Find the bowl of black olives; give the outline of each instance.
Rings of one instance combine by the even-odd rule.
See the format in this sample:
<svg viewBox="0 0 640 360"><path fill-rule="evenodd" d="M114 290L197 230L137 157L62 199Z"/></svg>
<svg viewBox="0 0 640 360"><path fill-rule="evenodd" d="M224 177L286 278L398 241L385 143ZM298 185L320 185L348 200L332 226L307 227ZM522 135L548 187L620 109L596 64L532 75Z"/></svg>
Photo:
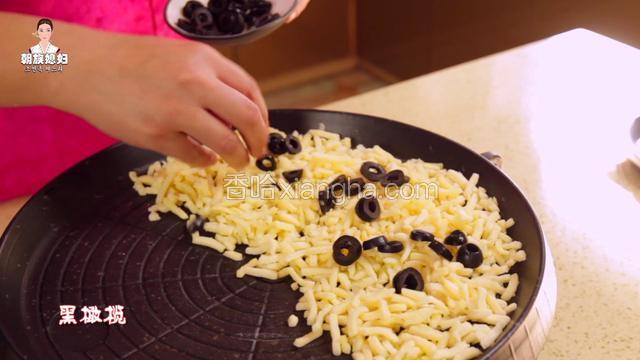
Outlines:
<svg viewBox="0 0 640 360"><path fill-rule="evenodd" d="M297 0L169 0L165 10L165 19L170 27L179 34L185 37L214 44L229 45L250 42L267 35L285 23L287 18L291 15L297 4Z"/></svg>

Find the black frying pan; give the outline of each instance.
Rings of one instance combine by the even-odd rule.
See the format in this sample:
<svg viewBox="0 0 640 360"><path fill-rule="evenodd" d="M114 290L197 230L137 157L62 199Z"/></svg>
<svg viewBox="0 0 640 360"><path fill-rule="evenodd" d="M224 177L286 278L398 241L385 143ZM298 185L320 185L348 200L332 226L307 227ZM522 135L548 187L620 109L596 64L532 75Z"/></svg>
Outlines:
<svg viewBox="0 0 640 360"><path fill-rule="evenodd" d="M272 283L250 277L236 279L235 274L238 264L209 249L193 245L183 231L183 222L167 214L158 223L147 222L147 208L153 201L152 197L141 198L133 191L127 173L133 169L142 169L162 156L125 145L116 145L82 162L58 177L31 198L15 217L0 240L0 328L19 356L32 359L126 358L131 359L332 359L329 335L301 349L293 348L293 339L307 332L306 325L288 329L285 321L294 308L298 295L289 288L288 282ZM389 120L356 114L305 110L279 110L270 112L272 125L285 131L305 131L323 124L331 131L339 133L367 146L379 145L401 159L418 158L431 162L443 162L445 167L459 170L468 176L475 172L480 174L480 185L498 199L503 218L513 217L517 224L509 230L510 235L524 244L528 259L514 267L521 281L517 297L518 308L504 334L481 358L487 359L503 346L531 309L541 284L545 260L543 233L530 204L512 181L483 157L461 145L431 132ZM60 304L76 305L76 319L81 318L81 305L124 305L127 325L92 324L58 325Z"/></svg>

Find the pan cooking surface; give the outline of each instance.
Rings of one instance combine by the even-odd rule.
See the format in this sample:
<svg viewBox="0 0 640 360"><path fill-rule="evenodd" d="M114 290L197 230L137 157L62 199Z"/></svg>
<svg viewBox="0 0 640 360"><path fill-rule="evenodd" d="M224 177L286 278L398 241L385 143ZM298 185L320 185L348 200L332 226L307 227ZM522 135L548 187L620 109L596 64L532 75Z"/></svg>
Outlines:
<svg viewBox="0 0 640 360"><path fill-rule="evenodd" d="M125 145L118 145L89 158L53 181L31 199L15 218L3 236L0 248L0 286L5 294L0 299L0 327L19 355L28 358L153 359L333 359L329 334L301 349L293 348L293 340L309 331L307 326L287 327L287 318L293 312L304 322L303 313L294 311L299 294L290 289L288 280L272 282L251 277L235 278L235 271L242 264L228 259L210 249L192 245L181 220L168 214L153 224L147 220L147 207L153 203L153 197L138 197L126 173L135 168L141 170L162 156ZM285 131L315 129L322 123L330 130L353 138L354 142L370 146L378 144L400 158L420 157L426 161L444 162L446 167L457 169L469 176L473 171L480 174L480 185L497 197L504 216L516 218L516 225L509 234L523 243L528 255L528 261L515 267L522 278L517 300L519 307L507 332L511 333L527 313L539 288L544 261L541 230L527 201L510 180L484 159L467 149L440 136L402 124L361 115L329 112L284 110L271 112L272 125ZM100 308L104 319L107 306L122 305L126 324L78 323L84 314L79 309L84 305ZM60 325L60 305L76 305L75 324ZM501 343L484 354L489 356Z"/></svg>

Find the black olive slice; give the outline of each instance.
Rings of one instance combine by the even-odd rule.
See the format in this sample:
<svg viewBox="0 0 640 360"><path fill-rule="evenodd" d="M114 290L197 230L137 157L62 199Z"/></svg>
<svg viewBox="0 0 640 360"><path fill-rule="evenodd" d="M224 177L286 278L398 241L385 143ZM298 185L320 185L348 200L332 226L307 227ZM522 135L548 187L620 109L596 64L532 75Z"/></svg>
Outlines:
<svg viewBox="0 0 640 360"><path fill-rule="evenodd" d="M222 34L229 34L232 32L237 21L236 19L238 15L235 11L226 11L226 10L219 13L216 20L218 28Z"/></svg>
<svg viewBox="0 0 640 360"><path fill-rule="evenodd" d="M365 161L361 166L360 171L363 176L367 179L374 182L379 181L385 176L386 172L384 168L380 164L370 161Z"/></svg>
<svg viewBox="0 0 640 360"><path fill-rule="evenodd" d="M347 235L343 235L336 240L333 245L333 257L336 263L343 266L347 266L352 264L361 256L362 252L362 246L359 240L352 236Z"/></svg>
<svg viewBox="0 0 640 360"><path fill-rule="evenodd" d="M378 251L382 253L396 253L401 252L404 248L403 244L399 241L390 241L385 244L378 247Z"/></svg>
<svg viewBox="0 0 640 360"><path fill-rule="evenodd" d="M248 0L230 0L229 6L228 7L232 9L244 9L248 6L249 2Z"/></svg>
<svg viewBox="0 0 640 360"><path fill-rule="evenodd" d="M251 16L248 12L245 12L244 15L244 19L247 26L248 27L253 27L255 24L255 17Z"/></svg>
<svg viewBox="0 0 640 360"><path fill-rule="evenodd" d="M402 170L397 169L389 172L380 180L380 184L386 187L394 185L399 187L404 184L409 182L409 177L404 174Z"/></svg>
<svg viewBox="0 0 640 360"><path fill-rule="evenodd" d="M269 134L268 144L268 148L270 152L276 155L280 155L286 153L287 151L286 147L285 146L284 136L278 133L274 132L274 133Z"/></svg>
<svg viewBox="0 0 640 360"><path fill-rule="evenodd" d="M378 200L374 197L369 197L365 196L357 201L355 210L358 217L364 221L370 222L376 219L380 216L380 206Z"/></svg>
<svg viewBox="0 0 640 360"><path fill-rule="evenodd" d="M328 188L334 198L340 196L344 194L346 190L348 182L346 175L342 174L338 176L333 180L333 181L329 183Z"/></svg>
<svg viewBox="0 0 640 360"><path fill-rule="evenodd" d="M183 19L179 19L177 23L177 26L183 30L190 33L194 33L196 32L196 28L194 24L191 21Z"/></svg>
<svg viewBox="0 0 640 360"><path fill-rule="evenodd" d="M335 200L331 194L328 190L321 190L318 195L318 199L320 208L322 214L324 214L329 211L335 207Z"/></svg>
<svg viewBox="0 0 640 360"><path fill-rule="evenodd" d="M348 180L345 194L348 196L353 196L357 195L363 191L365 186L365 181L361 178L353 178L355 179L350 179Z"/></svg>
<svg viewBox="0 0 640 360"><path fill-rule="evenodd" d="M190 0L185 4L182 10L182 13L185 18L190 19L192 18L193 11L198 8L203 7L204 5L198 1L192 0Z"/></svg>
<svg viewBox="0 0 640 360"><path fill-rule="evenodd" d="M208 3L208 7L213 14L217 14L221 13L226 10L227 10L229 1L227 0L210 0Z"/></svg>
<svg viewBox="0 0 640 360"><path fill-rule="evenodd" d="M252 4L247 11L247 15L255 18L256 17L260 17L267 14L271 11L272 7L271 3L267 1L260 1Z"/></svg>
<svg viewBox="0 0 640 360"><path fill-rule="evenodd" d="M437 254L446 259L449 261L453 261L453 256L449 249L443 244L441 242L437 241L431 241L428 246Z"/></svg>
<svg viewBox="0 0 640 360"><path fill-rule="evenodd" d="M399 272L394 276L393 281L393 285L397 294L401 294L402 289L405 288L412 290L420 291L424 290L424 281L422 276L419 271L414 268L410 267Z"/></svg>
<svg viewBox="0 0 640 360"><path fill-rule="evenodd" d="M277 165L275 158L271 155L266 155L256 160L256 165L260 170L267 171L271 171L276 169Z"/></svg>
<svg viewBox="0 0 640 360"><path fill-rule="evenodd" d="M213 16L209 9L205 7L199 7L194 9L193 8L190 19L197 27L204 28L209 26L213 24L214 20L213 21Z"/></svg>
<svg viewBox="0 0 640 360"><path fill-rule="evenodd" d="M286 171L282 173L283 176L287 182L291 184L292 183L299 181L302 177L303 171L303 169L295 169L297 170Z"/></svg>
<svg viewBox="0 0 640 360"><path fill-rule="evenodd" d="M288 135L285 139L284 141L287 152L291 154L296 154L301 152L302 148L302 146L299 139L296 137L292 135Z"/></svg>
<svg viewBox="0 0 640 360"><path fill-rule="evenodd" d="M386 244L387 243L387 239L384 235L380 235L367 240L363 242L363 249L365 250L369 250L374 248L378 248L378 247Z"/></svg>
<svg viewBox="0 0 640 360"><path fill-rule="evenodd" d="M459 248L457 253L456 260L457 261L463 264L464 267L469 268L476 268L482 264L483 260L483 255L481 249L476 245L472 243L466 243Z"/></svg>
<svg viewBox="0 0 640 360"><path fill-rule="evenodd" d="M212 24L212 25L204 27L201 27L199 26L195 28L195 33L201 35L213 35L217 34L217 32L215 28L215 25Z"/></svg>
<svg viewBox="0 0 640 360"><path fill-rule="evenodd" d="M435 238L433 234L429 232L423 230L417 229L411 231L410 236L411 239L417 241L426 241L428 242L435 241Z"/></svg>
<svg viewBox="0 0 640 360"><path fill-rule="evenodd" d="M455 230L452 232L445 238L444 243L447 245L456 246L460 246L466 243L467 243L467 238L465 234L461 231L459 230Z"/></svg>
<svg viewBox="0 0 640 360"><path fill-rule="evenodd" d="M235 16L235 20L231 29L231 34L238 34L244 31L246 27L246 24L243 16L242 15L241 10L239 10L235 11L236 15Z"/></svg>

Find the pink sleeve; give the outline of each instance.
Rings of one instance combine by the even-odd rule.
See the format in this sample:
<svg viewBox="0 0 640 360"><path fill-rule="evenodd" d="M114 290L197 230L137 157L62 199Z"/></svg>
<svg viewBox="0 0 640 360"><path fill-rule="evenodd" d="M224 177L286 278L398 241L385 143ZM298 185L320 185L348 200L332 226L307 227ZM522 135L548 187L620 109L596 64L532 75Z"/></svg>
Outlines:
<svg viewBox="0 0 640 360"><path fill-rule="evenodd" d="M90 155L116 142L117 141L101 132L85 121L71 114L45 107L25 107L23 108L0 108L0 201L21 195L33 193L62 171ZM2 0L0 4L0 11L10 11L24 13L53 19L54 27L52 42L64 48L64 39L57 39L55 32L55 20L62 20L110 31L161 36L175 38L182 38L167 26L164 19L164 12L167 0L67 0L63 1L47 0ZM38 74L25 74L25 76L38 76Z"/></svg>

